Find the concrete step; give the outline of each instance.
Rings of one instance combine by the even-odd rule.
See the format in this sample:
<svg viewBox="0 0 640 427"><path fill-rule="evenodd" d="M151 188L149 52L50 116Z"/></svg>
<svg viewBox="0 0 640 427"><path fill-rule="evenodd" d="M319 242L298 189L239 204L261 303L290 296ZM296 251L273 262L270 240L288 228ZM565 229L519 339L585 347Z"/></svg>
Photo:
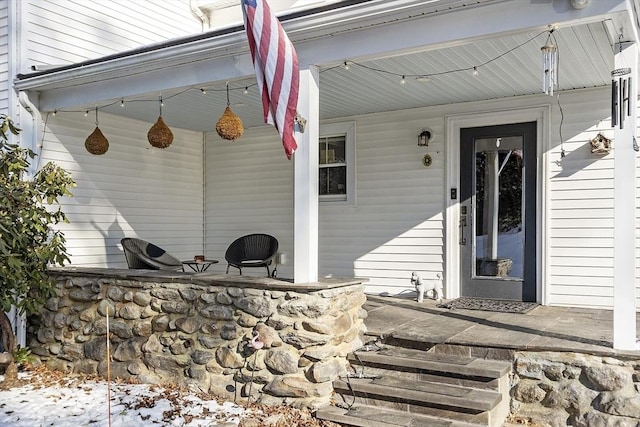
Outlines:
<svg viewBox="0 0 640 427"><path fill-rule="evenodd" d="M349 408L341 408L334 406L329 406L321 409L316 412L316 417L321 419L338 423L344 426L365 427L388 427L392 426L413 427L423 426L434 427L479 427L483 424L474 424L452 420L448 420L431 416L397 411L398 410L385 409L378 406L372 406L359 404Z"/></svg>
<svg viewBox="0 0 640 427"><path fill-rule="evenodd" d="M428 406L442 408L448 408L452 410L468 413L479 413L491 410L500 403L502 396L498 392L423 381L413 381L389 376L375 379L361 378L350 378L346 380L334 380L334 391L347 395L365 396L369 399L388 401L407 404L411 407L420 406Z"/></svg>
<svg viewBox="0 0 640 427"><path fill-rule="evenodd" d="M372 427L377 426L489 426L496 427L501 426L509 412L509 374L511 370L511 363L504 361L478 359L462 356L436 353L378 342L367 344L360 350L348 355L352 371L346 376L334 381L335 407L323 408L319 413L319 417L348 425Z"/></svg>
<svg viewBox="0 0 640 427"><path fill-rule="evenodd" d="M498 390L500 378L504 377L511 369L510 362L472 358L461 356L438 354L412 349L386 345L369 346L370 351L358 351L348 356L354 375L384 375L393 370L394 376L398 376L403 378L453 384L484 389Z"/></svg>

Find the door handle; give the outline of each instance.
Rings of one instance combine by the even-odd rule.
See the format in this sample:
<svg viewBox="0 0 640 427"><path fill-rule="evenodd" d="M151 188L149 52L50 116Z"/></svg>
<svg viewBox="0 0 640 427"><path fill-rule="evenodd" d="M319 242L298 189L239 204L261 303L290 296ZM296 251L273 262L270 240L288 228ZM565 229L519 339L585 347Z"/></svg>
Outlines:
<svg viewBox="0 0 640 427"><path fill-rule="evenodd" d="M462 245L466 245L465 228L467 225L467 220L466 215L461 215L459 223L460 231L460 239L459 244Z"/></svg>

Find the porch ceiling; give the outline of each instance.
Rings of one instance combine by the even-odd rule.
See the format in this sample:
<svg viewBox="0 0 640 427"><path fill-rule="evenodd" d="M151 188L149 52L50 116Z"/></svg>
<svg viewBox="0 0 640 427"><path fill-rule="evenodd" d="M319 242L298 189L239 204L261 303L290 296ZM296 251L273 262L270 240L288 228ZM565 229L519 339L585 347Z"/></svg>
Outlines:
<svg viewBox="0 0 640 427"><path fill-rule="evenodd" d="M534 31L433 50L379 59L350 62L348 71L343 65L320 68L320 119L327 119L410 108L537 94L541 93L542 77L541 47L546 43L547 35L538 31ZM566 90L604 86L610 84L613 64L613 42L608 34L606 21L558 29L554 32L559 52L559 90ZM163 91L163 117L170 126L201 131L212 131L227 104L225 85L217 84ZM254 77L229 82L231 107L247 128L262 125L261 106ZM158 115L158 92L136 97L137 102L126 98L124 109L118 99L101 110L154 123ZM416 75L428 76L428 81L417 80ZM472 72L474 65L479 72L475 77ZM399 83L404 73L406 84ZM207 90L205 95L200 88Z"/></svg>
<svg viewBox="0 0 640 427"><path fill-rule="evenodd" d="M283 24L297 48L302 64L316 63L320 69L320 116L323 120L377 112L528 95L541 93L542 79L541 47L547 42L547 23L561 22L553 34L559 53L559 91L610 85L613 60L613 46L624 21L626 41L636 39L636 27L622 1L591 2L585 12L572 9L568 0L536 0L517 2L498 0L477 0L471 5L459 0L416 1L351 0L346 7L324 10L310 15L285 17ZM225 80L229 80L231 108L242 118L245 128L263 126L262 109L242 28L234 27L217 37L192 39L181 44L170 41L166 48L138 51L133 55L71 67L51 73L20 76L16 84L19 90L38 91L42 110L79 111L93 110L97 104L101 111L152 122L158 118L160 95L163 99L162 115L169 126L206 132L213 130L227 103ZM407 84L399 84L403 74ZM342 64L346 61L350 66L348 71ZM477 67L477 77L471 72Z"/></svg>

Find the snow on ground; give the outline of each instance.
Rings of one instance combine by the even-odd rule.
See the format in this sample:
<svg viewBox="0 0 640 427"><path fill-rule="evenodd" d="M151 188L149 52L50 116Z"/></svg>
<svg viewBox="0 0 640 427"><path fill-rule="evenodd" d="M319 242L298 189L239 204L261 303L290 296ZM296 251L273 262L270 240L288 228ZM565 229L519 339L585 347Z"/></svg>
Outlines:
<svg viewBox="0 0 640 427"><path fill-rule="evenodd" d="M22 386L0 391L0 426L25 427L51 426L60 427L95 426L124 426L128 427L141 426L238 426L241 416L249 413L243 407L229 402L220 403L176 387L120 383L112 383L109 391L106 381L94 380L83 380L60 377L56 380L41 378L42 374L37 375L20 373L20 378L28 381ZM111 399L111 424L109 424L108 397L109 392Z"/></svg>
<svg viewBox="0 0 640 427"><path fill-rule="evenodd" d="M222 401L211 396L182 387L167 385L133 384L112 380L109 388L103 379L70 375L40 367L19 374L21 384L7 389L0 374L0 427L79 427L123 427L174 426L197 427L211 426L230 427L340 427L337 423L315 419L309 411L283 406L250 405L248 409L245 400L236 403Z"/></svg>

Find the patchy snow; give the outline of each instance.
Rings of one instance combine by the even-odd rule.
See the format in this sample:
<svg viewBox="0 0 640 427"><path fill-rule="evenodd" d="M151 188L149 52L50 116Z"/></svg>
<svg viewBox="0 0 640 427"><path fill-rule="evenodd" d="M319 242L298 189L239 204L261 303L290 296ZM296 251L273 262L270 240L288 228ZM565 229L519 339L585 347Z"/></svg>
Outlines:
<svg viewBox="0 0 640 427"><path fill-rule="evenodd" d="M196 427L205 426L236 427L341 427L335 423L316 419L309 411L297 409L287 406L268 406L251 404L248 408L245 400L235 403L222 401L211 396L182 387L167 385L132 384L118 381L111 381L111 385L99 378L65 374L61 372L48 370L41 366L19 374L20 384L10 388L3 384L4 376L0 375L0 427L44 427L48 426L61 427L100 427L175 426Z"/></svg>
<svg viewBox="0 0 640 427"><path fill-rule="evenodd" d="M238 426L241 417L250 413L241 406L228 402L220 402L176 387L121 383L112 383L109 391L106 381L73 379L62 377L52 380L41 374L36 375L20 373L20 378L29 381L21 386L0 391L0 426L24 427L43 426L67 427L86 426L109 426L108 392L111 398L111 425L132 427L157 425L162 426Z"/></svg>

